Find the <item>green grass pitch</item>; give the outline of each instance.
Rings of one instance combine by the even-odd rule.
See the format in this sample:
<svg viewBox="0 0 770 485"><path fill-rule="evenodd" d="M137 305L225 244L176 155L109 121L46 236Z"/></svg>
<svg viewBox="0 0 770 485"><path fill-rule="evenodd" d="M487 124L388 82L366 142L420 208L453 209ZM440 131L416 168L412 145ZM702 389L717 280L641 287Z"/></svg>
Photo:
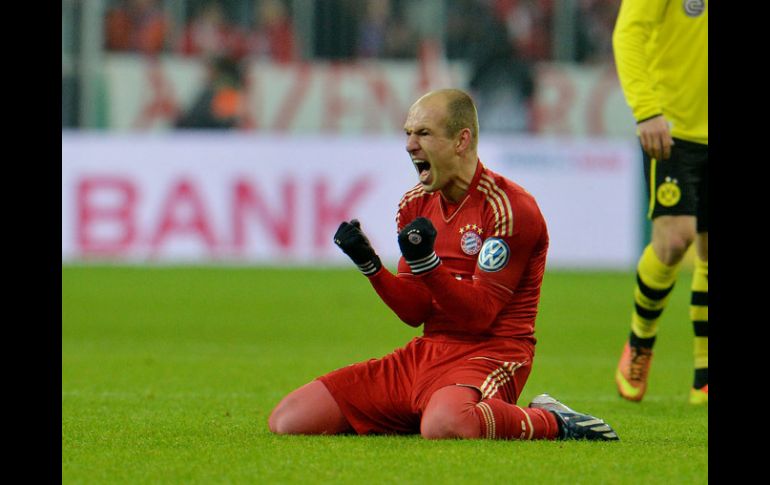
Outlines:
<svg viewBox="0 0 770 485"><path fill-rule="evenodd" d="M612 375L629 329L633 272L546 272L535 335L539 338L533 371L519 401L526 405L534 395L546 391L578 410L598 415L614 426L621 442L428 441L416 436L360 436L317 437L273 436L265 425L270 411L283 395L319 375L354 362L386 354L421 332L399 322L355 269L185 268L160 267L62 266L62 483L117 484L172 483L197 484L230 483L623 483L700 484L708 482L708 407L691 407L687 402L692 370L692 328L688 318L690 271L683 271L662 318L648 393L643 403L628 403L617 396Z"/></svg>

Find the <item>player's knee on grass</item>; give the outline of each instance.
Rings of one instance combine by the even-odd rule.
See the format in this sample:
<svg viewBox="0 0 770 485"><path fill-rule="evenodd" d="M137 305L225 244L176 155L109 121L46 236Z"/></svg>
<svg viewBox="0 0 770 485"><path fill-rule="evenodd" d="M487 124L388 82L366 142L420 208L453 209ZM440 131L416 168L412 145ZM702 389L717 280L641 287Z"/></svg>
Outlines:
<svg viewBox="0 0 770 485"><path fill-rule="evenodd" d="M420 429L421 435L427 439L456 439L460 438L467 439L481 437L481 431L480 422L476 414L476 405L479 399L479 393L474 389L461 386L449 386L438 390L432 395L421 420Z"/></svg>
<svg viewBox="0 0 770 485"><path fill-rule="evenodd" d="M273 410L268 420L268 425L271 432L278 434L335 434L351 432L352 428L345 418L336 402L324 385L319 381L312 381L287 395Z"/></svg>
<svg viewBox="0 0 770 485"><path fill-rule="evenodd" d="M271 432L278 434L293 434L292 432L294 427L292 423L293 421L291 417L292 414L290 405L283 400L274 408L268 419L268 426Z"/></svg>

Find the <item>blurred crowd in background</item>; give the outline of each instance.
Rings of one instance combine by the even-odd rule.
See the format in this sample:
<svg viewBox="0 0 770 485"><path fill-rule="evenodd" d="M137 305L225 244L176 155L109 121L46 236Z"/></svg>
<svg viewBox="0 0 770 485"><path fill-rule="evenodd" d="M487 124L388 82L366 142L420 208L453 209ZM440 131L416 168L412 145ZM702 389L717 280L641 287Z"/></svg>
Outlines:
<svg viewBox="0 0 770 485"><path fill-rule="evenodd" d="M235 113L242 81L242 66L261 60L279 64L313 61L355 62L424 59L426 46L430 46L441 59L464 62L471 69L467 87L474 93L487 130L510 132L531 130L532 122L529 108L535 88L534 67L539 63L562 62L580 65L612 64L611 36L620 0L99 0L97 9L75 0L63 0L63 106L63 127L86 127L93 123L81 121L84 106L90 106L87 96L94 96L95 86L87 77L89 61L111 54L129 54L153 59L167 55L206 61L212 80L193 105L173 125L179 128L225 128L243 125ZM82 40L87 36L94 41L87 43Z"/></svg>
<svg viewBox="0 0 770 485"><path fill-rule="evenodd" d="M318 0L307 3L294 0L191 0L172 2L160 0L112 0L108 1L104 17L105 48L110 51L135 52L147 54L174 53L188 56L209 55L225 55L232 58L265 58L278 62L290 62L300 59L358 59L362 58L403 59L415 58L426 32L443 37L446 56L450 59L477 58L480 51L505 50L509 56L526 61L555 60L554 43L555 14L560 0L439 0L443 21L425 15L426 6L435 3L423 0ZM603 62L611 59L611 34L620 0L575 0L571 18L573 32L573 62ZM298 5L312 9L313 29L299 29L294 10ZM443 32L434 29L438 22ZM426 27L426 19L434 25Z"/></svg>

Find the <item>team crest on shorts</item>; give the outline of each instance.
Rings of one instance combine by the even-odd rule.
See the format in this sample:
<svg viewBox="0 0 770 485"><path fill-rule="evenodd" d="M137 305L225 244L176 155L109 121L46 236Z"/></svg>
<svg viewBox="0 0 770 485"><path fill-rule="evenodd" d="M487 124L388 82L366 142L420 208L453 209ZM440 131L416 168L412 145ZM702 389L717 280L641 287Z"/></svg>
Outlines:
<svg viewBox="0 0 770 485"><path fill-rule="evenodd" d="M705 0L683 0L683 8L687 16L692 17L696 17L700 15L704 12L705 8Z"/></svg>
<svg viewBox="0 0 770 485"><path fill-rule="evenodd" d="M658 203L665 207L671 207L677 204L681 198L681 191L678 185L677 179L673 179L670 177L666 177L664 183L659 186L656 192L656 196Z"/></svg>
<svg viewBox="0 0 770 485"><path fill-rule="evenodd" d="M475 224L468 224L458 229L461 236L460 244L463 252L468 255L473 255L478 254L482 246L482 240L481 235L484 229Z"/></svg>
<svg viewBox="0 0 770 485"><path fill-rule="evenodd" d="M504 240L497 238L488 238L483 244L478 259L478 265L483 271L492 272L496 272L504 268L507 264L510 258L510 248Z"/></svg>

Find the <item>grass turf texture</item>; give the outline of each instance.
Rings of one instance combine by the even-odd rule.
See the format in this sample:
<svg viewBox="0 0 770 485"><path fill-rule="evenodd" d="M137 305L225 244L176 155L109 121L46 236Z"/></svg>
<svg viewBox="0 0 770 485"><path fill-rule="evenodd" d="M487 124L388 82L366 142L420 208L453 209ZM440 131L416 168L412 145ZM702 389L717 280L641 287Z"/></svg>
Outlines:
<svg viewBox="0 0 770 485"><path fill-rule="evenodd" d="M236 268L140 268L63 266L62 273L62 483L472 483L706 483L708 478L708 407L691 407L686 400L692 374L692 328L687 316L690 273L684 270L661 322L648 393L643 403L627 403L617 396L612 376L628 330L634 273L549 271L545 276L536 333L539 340L533 371L519 401L523 405L540 392L548 392L572 407L606 419L618 432L621 442L428 441L416 436L345 436L327 437L273 436L265 424L272 407L289 391L335 368L390 352L421 332L400 323L356 270Z"/></svg>

